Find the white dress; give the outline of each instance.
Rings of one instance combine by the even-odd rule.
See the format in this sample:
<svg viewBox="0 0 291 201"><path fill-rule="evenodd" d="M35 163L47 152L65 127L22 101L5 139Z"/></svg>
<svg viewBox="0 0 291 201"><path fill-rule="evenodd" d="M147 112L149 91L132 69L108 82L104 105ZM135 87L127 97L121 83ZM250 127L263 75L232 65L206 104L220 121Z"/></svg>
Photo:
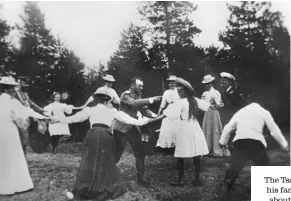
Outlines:
<svg viewBox="0 0 291 201"><path fill-rule="evenodd" d="M54 102L44 107L44 109L48 115L52 115L55 118L61 118L65 117L65 113L68 114L72 114L73 106L62 103L56 102ZM71 135L70 132L68 124L54 123L56 124L49 124L49 130L50 136L57 135Z"/></svg>
<svg viewBox="0 0 291 201"><path fill-rule="evenodd" d="M0 95L0 123L1 121L0 130L0 171L0 195L8 195L29 190L34 187L28 168L24 153L22 148L18 130L16 124L14 123L16 120L29 118L29 116L37 118L43 118L43 116L36 113L29 108L25 107L17 100L11 98L8 94L4 93Z"/></svg>
<svg viewBox="0 0 291 201"><path fill-rule="evenodd" d="M175 140L177 129L177 123L179 123L180 122L175 119L171 120L168 118L164 118L162 121L159 137L159 138L156 145L158 147L165 148L169 148L174 147L176 143L176 138ZM168 107L172 104L180 99L179 95L178 94L177 89L171 90L173 89L169 89L164 92L161 104L162 109L163 108L168 104Z"/></svg>
<svg viewBox="0 0 291 201"><path fill-rule="evenodd" d="M197 120L192 118L190 120L188 119L189 113L189 104L187 99L183 98L169 106L165 111L164 109L164 114L171 120L179 120L179 123L177 125L176 142L176 146L175 150L174 157L186 158L191 157L207 155L209 153L206 141L205 136ZM198 104L198 108L204 111L207 111L210 105L208 102L195 98Z"/></svg>

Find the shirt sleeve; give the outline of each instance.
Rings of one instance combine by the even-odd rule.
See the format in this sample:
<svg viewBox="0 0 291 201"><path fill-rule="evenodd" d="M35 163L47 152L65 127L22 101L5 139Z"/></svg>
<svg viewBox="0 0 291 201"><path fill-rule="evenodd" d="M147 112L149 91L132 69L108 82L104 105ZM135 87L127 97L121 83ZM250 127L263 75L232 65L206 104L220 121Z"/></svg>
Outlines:
<svg viewBox="0 0 291 201"><path fill-rule="evenodd" d="M289 145L288 144L288 143L283 135L281 131L275 122L272 116L269 111L265 111L264 115L264 119L267 127L270 131L270 133L280 145L283 149L284 148Z"/></svg>
<svg viewBox="0 0 291 201"><path fill-rule="evenodd" d="M218 91L214 91L213 94L213 99L216 105L220 105L221 101L221 96L219 92Z"/></svg>
<svg viewBox="0 0 291 201"><path fill-rule="evenodd" d="M237 128L237 122L238 116L235 114L229 122L230 123L226 124L224 128L221 136L220 139L219 143L222 145L226 145L229 139L230 133Z"/></svg>
<svg viewBox="0 0 291 201"><path fill-rule="evenodd" d="M163 95L161 103L160 108L165 108L167 103L166 99L167 93L167 91L165 91Z"/></svg>
<svg viewBox="0 0 291 201"><path fill-rule="evenodd" d="M127 105L133 108L140 108L144 106L149 105L150 103L148 98L146 99L136 99L132 98L129 94L124 93L121 97L121 102L122 102Z"/></svg>
<svg viewBox="0 0 291 201"><path fill-rule="evenodd" d="M50 104L44 107L44 112L45 110L44 114L48 116L52 116L52 105Z"/></svg>
<svg viewBox="0 0 291 201"><path fill-rule="evenodd" d="M74 106L65 104L63 104L64 108L64 112L67 114L72 114Z"/></svg>
<svg viewBox="0 0 291 201"><path fill-rule="evenodd" d="M202 100L204 100L206 96L207 92L206 91L204 92L203 93L201 97Z"/></svg>
<svg viewBox="0 0 291 201"><path fill-rule="evenodd" d="M58 119L56 119L60 121L60 123L67 123L69 124L73 123L82 122L86 120L90 117L91 112L91 108L87 107L85 108L81 111L77 113L76 114L71 116Z"/></svg>
<svg viewBox="0 0 291 201"><path fill-rule="evenodd" d="M114 89L112 89L113 97L113 102L117 104L120 104L120 99L118 95Z"/></svg>
<svg viewBox="0 0 291 201"><path fill-rule="evenodd" d="M198 108L201 110L206 112L209 108L210 107L210 103L204 100L199 99L195 97L195 98L197 102Z"/></svg>
<svg viewBox="0 0 291 201"><path fill-rule="evenodd" d="M142 118L138 120L131 117L125 113L121 111L117 111L115 114L115 119L117 119L117 120L126 124L132 125L141 126L146 122L146 120Z"/></svg>
<svg viewBox="0 0 291 201"><path fill-rule="evenodd" d="M15 99L13 103L13 108L11 108L15 111L14 112L18 117L22 118L26 119L24 118L32 117L38 119L43 119L47 118L42 115L36 112L30 108L28 107L23 106L19 101Z"/></svg>

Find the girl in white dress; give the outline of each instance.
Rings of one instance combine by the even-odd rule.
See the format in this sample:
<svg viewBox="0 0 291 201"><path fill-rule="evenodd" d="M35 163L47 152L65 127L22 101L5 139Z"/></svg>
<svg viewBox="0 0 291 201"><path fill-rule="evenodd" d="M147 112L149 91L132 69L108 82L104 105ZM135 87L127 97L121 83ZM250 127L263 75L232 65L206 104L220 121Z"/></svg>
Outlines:
<svg viewBox="0 0 291 201"><path fill-rule="evenodd" d="M165 110L162 115L151 121L150 122L159 120L166 117L172 120L179 119L178 131L176 137L176 146L174 155L177 159L178 176L178 180L169 184L179 186L185 185L183 181L184 175L184 158L193 158L195 169L195 177L192 181L192 183L195 187L201 185L200 174L200 156L208 154L208 149L205 137L203 132L197 120L197 110L200 109L204 111L207 111L210 105L208 102L199 99L194 97L195 91L190 84L185 80L181 78L176 78L176 84L180 98L180 100L172 104Z"/></svg>
<svg viewBox="0 0 291 201"><path fill-rule="evenodd" d="M175 144L177 128L176 123L177 125L177 120L171 120L168 118L163 118L160 130L159 138L157 142L156 147L161 148L171 148L175 146ZM177 91L175 84L176 76L171 76L168 78L169 84L169 89L164 92L162 100L159 111L158 112L158 116L161 114L162 110L163 110L171 104L179 100L180 98Z"/></svg>
<svg viewBox="0 0 291 201"><path fill-rule="evenodd" d="M61 118L65 117L65 113L68 114L72 114L72 110L76 108L75 107L71 105L63 104L65 103L60 103L61 98L61 94L57 92L53 93L54 102L44 107L45 113L49 116L51 116L55 118ZM55 153L58 146L58 143L61 136L65 135L70 136L70 132L68 124L54 123L56 124L49 124L49 133L51 137L51 141L53 148L52 152Z"/></svg>
<svg viewBox="0 0 291 201"><path fill-rule="evenodd" d="M17 193L24 192L30 190L32 190L34 186L32 181L30 175L25 157L22 147L19 134L17 127L18 126L26 129L29 125L25 120L29 117L40 119L45 119L47 118L35 112L31 109L22 105L18 100L12 97L15 92L14 87L18 85L13 78L3 77L0 82L3 92L0 96L0 123L1 121L0 130L0 175L0 195L11 195Z"/></svg>
<svg viewBox="0 0 291 201"><path fill-rule="evenodd" d="M209 155L216 156L230 156L230 153L228 149L222 150L219 146L219 140L220 136L222 133L222 126L219 111L218 113L218 108L223 107L223 104L221 100L221 96L219 92L213 87L213 83L215 79L215 78L210 75L206 75L203 80L202 83L203 83L206 90L202 95L202 99L208 102L212 105L211 106L205 113L202 126L202 129L204 133L206 138L209 151Z"/></svg>

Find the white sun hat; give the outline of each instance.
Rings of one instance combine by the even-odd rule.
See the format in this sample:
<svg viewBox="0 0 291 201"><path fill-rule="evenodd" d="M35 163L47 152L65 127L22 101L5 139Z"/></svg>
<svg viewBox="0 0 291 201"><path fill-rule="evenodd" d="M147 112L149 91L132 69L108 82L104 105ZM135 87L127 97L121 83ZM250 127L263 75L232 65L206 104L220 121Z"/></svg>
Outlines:
<svg viewBox="0 0 291 201"><path fill-rule="evenodd" d="M16 80L12 77L2 77L0 81L0 84L6 85L10 85L17 86L19 85L19 83L15 81Z"/></svg>
<svg viewBox="0 0 291 201"><path fill-rule="evenodd" d="M225 77L231 79L235 81L235 77L229 73L225 72L224 72L220 73L221 78L222 77Z"/></svg>
<svg viewBox="0 0 291 201"><path fill-rule="evenodd" d="M212 81L216 79L214 77L210 75L205 75L207 76L204 76L202 83L205 84L212 82Z"/></svg>
<svg viewBox="0 0 291 201"><path fill-rule="evenodd" d="M170 81L174 81L178 78L174 75L170 75L168 79L166 80Z"/></svg>
<svg viewBox="0 0 291 201"><path fill-rule="evenodd" d="M113 76L108 74L107 75L103 77L103 80L110 82L115 82L115 80Z"/></svg>

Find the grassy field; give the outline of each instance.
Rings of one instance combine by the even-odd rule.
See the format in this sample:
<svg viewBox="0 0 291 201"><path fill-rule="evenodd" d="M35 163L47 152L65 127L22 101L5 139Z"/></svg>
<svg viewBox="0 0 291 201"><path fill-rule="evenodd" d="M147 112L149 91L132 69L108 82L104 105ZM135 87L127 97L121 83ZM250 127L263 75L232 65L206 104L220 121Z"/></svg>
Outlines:
<svg viewBox="0 0 291 201"><path fill-rule="evenodd" d="M121 171L124 181L133 183L136 188L134 192L129 192L115 201L175 201L191 201L196 200L207 201L216 200L245 201L250 200L251 186L250 168L251 162L244 169L237 183L236 191L226 196L220 194L219 182L223 179L224 173L229 163L229 158L215 158L203 157L203 167L202 178L204 181L204 186L195 188L190 184L189 175L193 173L191 160L187 160L185 165L186 185L183 187L172 187L168 185L168 181L176 178L176 172L174 168L175 159L171 156L152 155L147 157L146 164L146 168L147 176L152 180L153 186L147 189L139 186L135 183L135 161L130 149L128 147L124 153L121 161L118 165ZM65 143L60 146L59 154L54 155L50 153L38 154L29 151L27 158L31 174L35 187L33 191L12 196L0 196L0 201L63 201L68 200L65 195L66 191L71 189L74 185L76 173L78 168L82 153L83 148L81 143ZM273 150L268 150L269 157L271 161L272 165L290 165L290 155L279 150L275 149Z"/></svg>

